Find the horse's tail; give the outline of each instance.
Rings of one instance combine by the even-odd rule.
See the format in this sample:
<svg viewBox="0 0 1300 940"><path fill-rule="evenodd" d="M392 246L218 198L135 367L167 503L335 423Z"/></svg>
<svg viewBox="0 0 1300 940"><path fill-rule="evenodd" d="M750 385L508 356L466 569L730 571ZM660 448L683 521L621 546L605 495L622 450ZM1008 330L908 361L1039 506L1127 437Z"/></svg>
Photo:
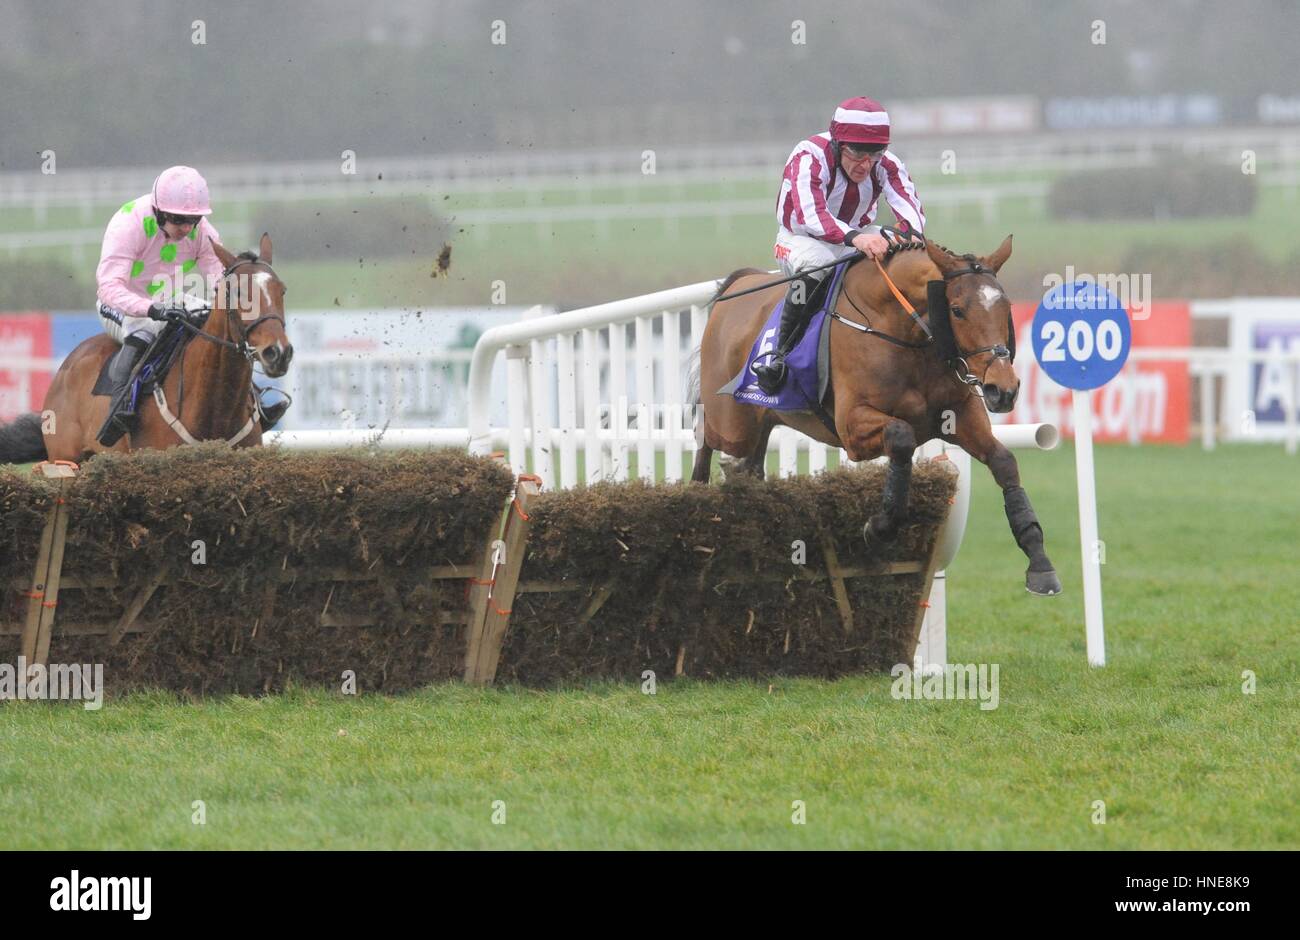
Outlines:
<svg viewBox="0 0 1300 940"><path fill-rule="evenodd" d="M685 390L685 401L694 408L694 428L697 447L703 446L703 412L700 406L702 401L700 386L701 380L701 348L696 348L692 352L688 361ZM753 274L764 275L770 273L760 269L749 267L735 270L720 281L717 288L706 304L706 318L712 314L715 303L738 279Z"/></svg>
<svg viewBox="0 0 1300 940"><path fill-rule="evenodd" d="M754 274L764 275L771 273L764 270L750 267L738 269L729 274L720 283L718 288L708 302L709 312L711 312L713 306L717 301L732 285L737 280L742 277Z"/></svg>
<svg viewBox="0 0 1300 940"><path fill-rule="evenodd" d="M701 349L697 347L692 352L688 361L685 391L685 401L694 408L694 428L697 447L703 446L703 413L700 407L702 400L700 387L701 377ZM764 275L770 272L755 268L741 268L732 272L721 281L713 296L707 301L706 319L712 312L715 303L731 286L736 281L742 277L754 274Z"/></svg>
<svg viewBox="0 0 1300 940"><path fill-rule="evenodd" d="M701 381L700 372L700 350L697 346L691 353L688 359L688 365L685 382L685 393L684 400L692 409L693 425L697 448L703 445L703 435L702 412L700 406L702 398L700 388Z"/></svg>
<svg viewBox="0 0 1300 940"><path fill-rule="evenodd" d="M28 413L19 416L14 422L6 425L0 425L0 464L11 463L27 463L47 459L47 453L39 415L35 413Z"/></svg>

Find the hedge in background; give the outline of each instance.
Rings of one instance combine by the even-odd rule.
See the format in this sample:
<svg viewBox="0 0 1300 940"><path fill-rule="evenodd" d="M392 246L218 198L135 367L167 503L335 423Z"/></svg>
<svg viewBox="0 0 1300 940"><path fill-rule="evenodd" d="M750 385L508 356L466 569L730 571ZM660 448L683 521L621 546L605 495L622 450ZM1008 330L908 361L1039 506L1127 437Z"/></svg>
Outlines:
<svg viewBox="0 0 1300 940"><path fill-rule="evenodd" d="M1256 194L1255 176L1245 174L1235 165L1211 164L1189 159L1149 167L1093 170L1063 175L1053 181L1048 198L1049 212L1052 218L1066 220L1119 219L1168 219L1250 215L1254 209Z"/></svg>
<svg viewBox="0 0 1300 940"><path fill-rule="evenodd" d="M57 259L24 257L20 264L10 260L0 281L0 311L84 310L89 313L93 310L95 294L94 265L85 265L75 268Z"/></svg>
<svg viewBox="0 0 1300 940"><path fill-rule="evenodd" d="M269 231L279 245L289 246L294 259L339 260L364 263L365 258L381 257L434 259L450 236L450 225L430 208L426 200L372 199L353 202L318 204L281 203L258 210L251 232Z"/></svg>

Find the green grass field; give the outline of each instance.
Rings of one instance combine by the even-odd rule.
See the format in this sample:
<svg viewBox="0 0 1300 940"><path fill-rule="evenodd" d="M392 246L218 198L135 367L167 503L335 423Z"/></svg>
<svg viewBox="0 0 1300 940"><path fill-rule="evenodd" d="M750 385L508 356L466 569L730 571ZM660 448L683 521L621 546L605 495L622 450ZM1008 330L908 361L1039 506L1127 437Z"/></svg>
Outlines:
<svg viewBox="0 0 1300 940"><path fill-rule="evenodd" d="M631 683L554 690L435 688L402 697L346 697L321 688L261 699L221 698L195 704L156 694L108 700L98 713L70 704L8 703L0 707L0 843L10 848L1207 848L1300 848L1300 587L1292 548L1300 520L1295 461L1277 447L1223 447L1210 454L1185 448L1111 446L1098 449L1101 536L1106 543L1107 668L1085 667L1073 466L1071 451L1023 454L1020 465L1067 593L1052 600L1022 591L1023 558L1011 541L993 483L979 467L967 540L950 573L950 660L1000 665L1000 707L984 712L975 701L895 701L884 674L827 682L781 679L755 683L663 682L652 697ZM795 800L805 804L806 825L791 823ZM1256 674L1256 693L1243 693L1243 670ZM206 824L191 822L197 800L205 803ZM504 824L493 824L494 801L504 801ZM1092 822L1097 800L1105 802L1106 823Z"/></svg>

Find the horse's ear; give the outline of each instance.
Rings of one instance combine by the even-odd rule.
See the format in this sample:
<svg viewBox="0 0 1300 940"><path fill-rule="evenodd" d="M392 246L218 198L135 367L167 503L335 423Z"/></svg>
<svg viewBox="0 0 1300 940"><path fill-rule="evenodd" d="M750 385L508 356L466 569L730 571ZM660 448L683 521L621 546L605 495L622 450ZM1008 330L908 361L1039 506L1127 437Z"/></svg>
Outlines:
<svg viewBox="0 0 1300 940"><path fill-rule="evenodd" d="M925 246L928 255L942 275L956 268L960 260L951 255L932 241L927 240Z"/></svg>
<svg viewBox="0 0 1300 940"><path fill-rule="evenodd" d="M984 264L997 273L1012 253L1012 235L1008 235L999 247L990 255L984 259Z"/></svg>
<svg viewBox="0 0 1300 940"><path fill-rule="evenodd" d="M228 269L234 265L237 259L219 243L209 237L209 242L213 250L225 269Z"/></svg>
<svg viewBox="0 0 1300 940"><path fill-rule="evenodd" d="M259 244L259 259L269 265L272 261L272 242L269 234L264 232L261 237Z"/></svg>

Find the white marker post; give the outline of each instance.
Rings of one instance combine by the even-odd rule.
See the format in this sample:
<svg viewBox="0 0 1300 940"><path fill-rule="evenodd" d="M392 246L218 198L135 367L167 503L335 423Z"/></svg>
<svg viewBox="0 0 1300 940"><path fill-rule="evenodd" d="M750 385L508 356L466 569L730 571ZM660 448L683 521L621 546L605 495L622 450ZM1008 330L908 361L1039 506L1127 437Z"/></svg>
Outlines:
<svg viewBox="0 0 1300 940"><path fill-rule="evenodd" d="M1133 332L1126 308L1104 288L1089 279L1059 285L1049 291L1035 313L1030 335L1035 358L1049 379L1071 391L1074 433L1087 662L1092 667L1102 667L1106 663L1101 582L1102 544L1098 536L1096 480L1092 433L1092 392L1120 374L1129 355Z"/></svg>
<svg viewBox="0 0 1300 940"><path fill-rule="evenodd" d="M1095 473L1092 433L1092 391L1072 390L1072 398L1076 468L1084 600L1087 661L1091 667L1105 666L1105 647L1100 563L1101 546L1098 537Z"/></svg>

